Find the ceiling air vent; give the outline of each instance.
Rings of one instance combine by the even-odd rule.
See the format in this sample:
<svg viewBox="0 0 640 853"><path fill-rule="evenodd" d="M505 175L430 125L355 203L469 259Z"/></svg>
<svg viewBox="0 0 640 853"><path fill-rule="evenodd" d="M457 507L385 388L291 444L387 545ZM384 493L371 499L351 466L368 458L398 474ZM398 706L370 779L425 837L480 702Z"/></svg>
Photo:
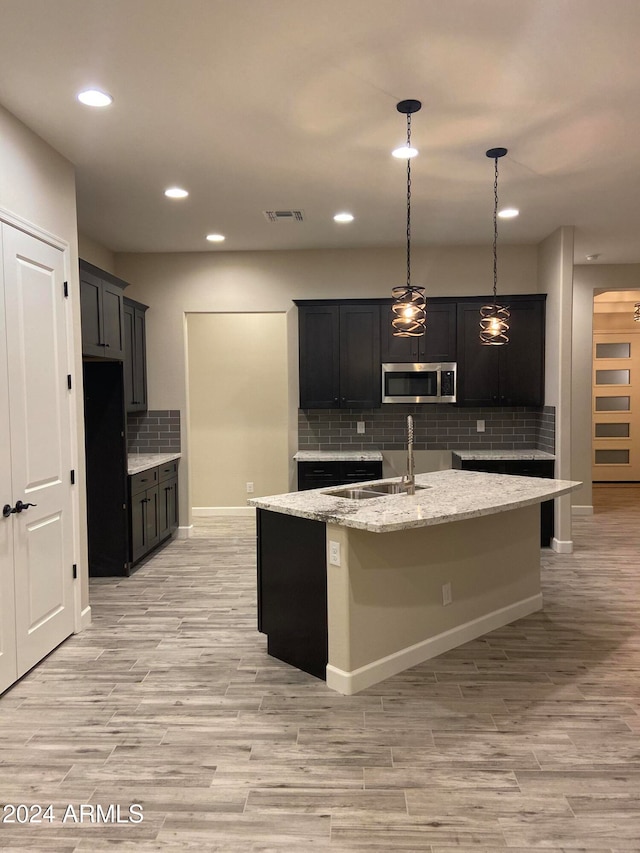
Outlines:
<svg viewBox="0 0 640 853"><path fill-rule="evenodd" d="M287 221L296 222L300 222L304 221L304 212L301 210L268 210L263 212L266 219L271 222L283 222Z"/></svg>

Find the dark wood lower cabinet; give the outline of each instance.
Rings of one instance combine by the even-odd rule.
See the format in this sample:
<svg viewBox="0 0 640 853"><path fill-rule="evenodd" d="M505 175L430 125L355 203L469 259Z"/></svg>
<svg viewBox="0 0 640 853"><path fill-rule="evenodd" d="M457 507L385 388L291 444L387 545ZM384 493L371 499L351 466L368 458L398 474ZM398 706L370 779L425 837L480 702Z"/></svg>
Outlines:
<svg viewBox="0 0 640 853"><path fill-rule="evenodd" d="M383 468L382 461L332 461L298 462L297 468L298 472L298 490L305 490L342 485L370 480L381 479L383 475Z"/></svg>
<svg viewBox="0 0 640 853"><path fill-rule="evenodd" d="M268 637L267 653L321 679L325 679L328 654L326 555L326 525L322 522L257 509L258 597L258 629Z"/></svg>
<svg viewBox="0 0 640 853"><path fill-rule="evenodd" d="M130 538L130 560L133 565L144 557L159 544L172 535L178 527L178 479L177 475L178 461L176 461L129 476Z"/></svg>

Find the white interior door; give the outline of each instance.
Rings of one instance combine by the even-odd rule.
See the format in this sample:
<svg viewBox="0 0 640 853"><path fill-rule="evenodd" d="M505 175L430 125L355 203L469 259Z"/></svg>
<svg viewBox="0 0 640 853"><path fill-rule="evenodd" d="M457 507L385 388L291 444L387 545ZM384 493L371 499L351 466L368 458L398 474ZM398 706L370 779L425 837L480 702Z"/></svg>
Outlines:
<svg viewBox="0 0 640 853"><path fill-rule="evenodd" d="M5 519L12 530L13 542L16 654L18 677L24 673L73 632L73 533L70 473L72 465L70 408L67 381L68 364L67 333L63 287L64 259L61 251L10 226L3 225L3 257L8 387L9 431L11 450L12 505L19 501L34 505Z"/></svg>
<svg viewBox="0 0 640 853"><path fill-rule="evenodd" d="M0 693L17 679L16 635L15 630L14 566L12 517L6 518L0 516ZM11 478L11 453L9 429L9 402L7 353L5 329L4 279L0 268L0 508L12 499L13 492ZM2 257L2 234L0 230L0 260Z"/></svg>
<svg viewBox="0 0 640 853"><path fill-rule="evenodd" d="M594 346L593 371L593 454L592 477L594 481L640 481L640 335L633 330L625 332L595 332L593 336Z"/></svg>

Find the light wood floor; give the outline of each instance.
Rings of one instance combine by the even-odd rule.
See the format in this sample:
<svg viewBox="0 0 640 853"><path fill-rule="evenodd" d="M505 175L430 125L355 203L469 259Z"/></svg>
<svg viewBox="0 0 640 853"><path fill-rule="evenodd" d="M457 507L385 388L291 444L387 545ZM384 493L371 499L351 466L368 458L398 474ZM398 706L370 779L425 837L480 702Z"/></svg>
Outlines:
<svg viewBox="0 0 640 853"><path fill-rule="evenodd" d="M609 853L640 850L640 487L597 487L595 516L574 520L575 554L542 553L545 609L352 697L340 697L319 681L266 656L264 637L255 631L255 553L252 524L243 519L200 523L192 540L173 542L130 578L92 580L93 626L67 642L0 699L0 803L53 805L54 823L20 825L0 823L0 848L53 853L108 850L163 851L414 851L480 853L539 851ZM136 824L61 822L67 804L120 804L123 821L132 802L144 805L144 820Z"/></svg>

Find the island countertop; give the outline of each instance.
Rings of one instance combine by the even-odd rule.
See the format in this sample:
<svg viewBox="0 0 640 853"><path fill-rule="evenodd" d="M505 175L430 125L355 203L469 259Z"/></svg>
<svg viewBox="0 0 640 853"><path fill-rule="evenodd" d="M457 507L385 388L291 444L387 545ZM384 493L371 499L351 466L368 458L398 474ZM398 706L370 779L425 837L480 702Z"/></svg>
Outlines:
<svg viewBox="0 0 640 853"><path fill-rule="evenodd" d="M451 469L416 475L416 484L425 487L414 495L387 495L364 500L355 500L328 494L335 489L325 488L251 499L247 503L258 508L347 527L379 533L407 530L493 514L531 505L572 492L581 486L581 482L486 473ZM370 481L362 487L374 487L375 483Z"/></svg>

